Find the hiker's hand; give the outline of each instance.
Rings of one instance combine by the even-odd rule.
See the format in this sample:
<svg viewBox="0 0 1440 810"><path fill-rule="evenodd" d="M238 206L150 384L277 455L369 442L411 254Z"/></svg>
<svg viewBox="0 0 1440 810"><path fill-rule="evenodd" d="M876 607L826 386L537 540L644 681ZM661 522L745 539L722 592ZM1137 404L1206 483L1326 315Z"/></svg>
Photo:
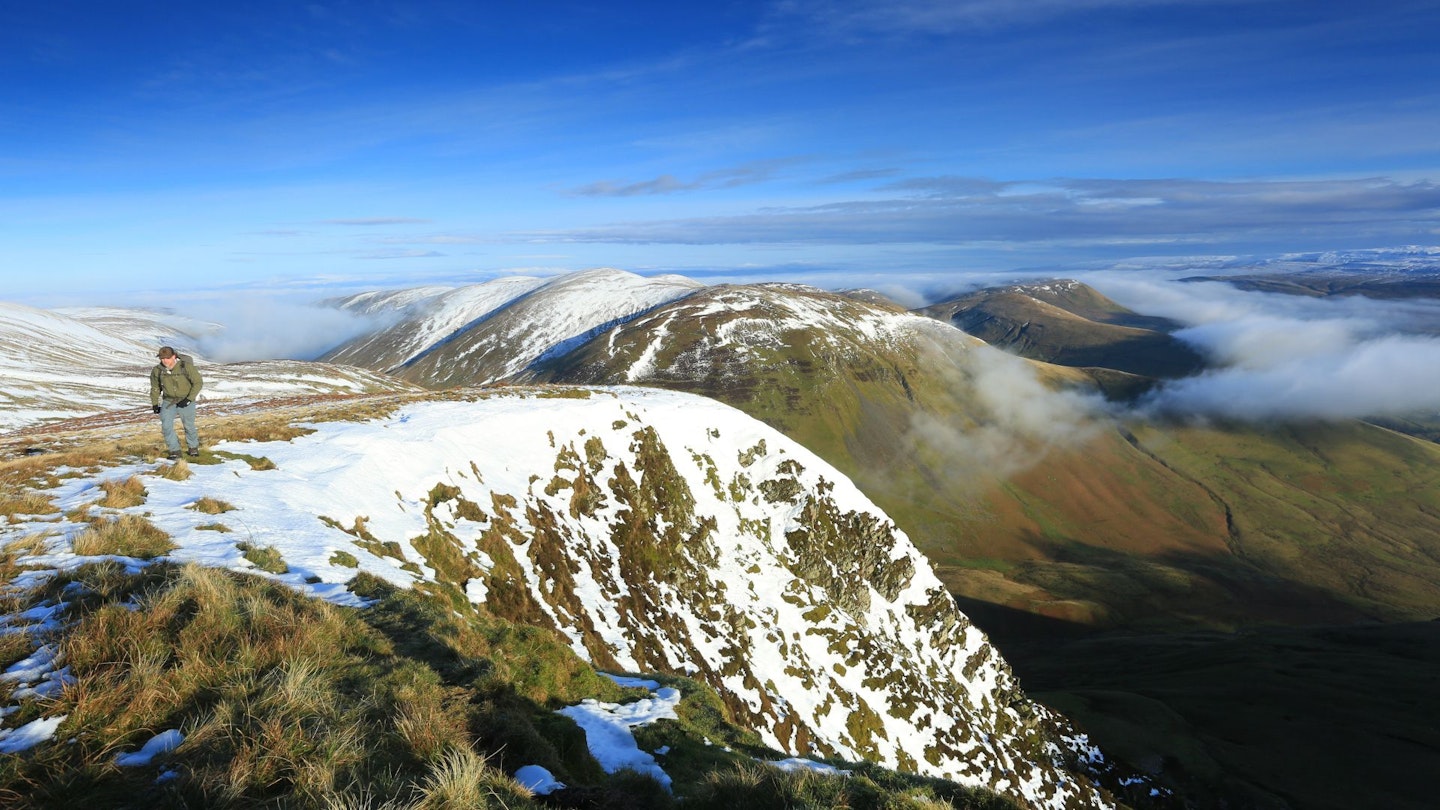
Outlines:
<svg viewBox="0 0 1440 810"><path fill-rule="evenodd" d="M162 406L157 404L152 406L153 413L158 414L162 411Z"/></svg>
<svg viewBox="0 0 1440 810"><path fill-rule="evenodd" d="M183 408L187 407L191 404L191 400L188 398L183 398L176 403L178 408Z"/></svg>

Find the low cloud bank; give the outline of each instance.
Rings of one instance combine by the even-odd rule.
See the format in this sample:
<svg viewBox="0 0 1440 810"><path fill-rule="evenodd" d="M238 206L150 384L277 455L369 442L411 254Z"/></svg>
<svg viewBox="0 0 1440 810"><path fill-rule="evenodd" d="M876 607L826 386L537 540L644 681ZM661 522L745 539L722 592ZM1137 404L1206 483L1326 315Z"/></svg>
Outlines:
<svg viewBox="0 0 1440 810"><path fill-rule="evenodd" d="M1139 405L1145 412L1249 419L1314 418L1331 419L1440 413L1440 301L1425 299L1389 301L1357 297L1320 298L1245 291L1220 282L1182 283L1161 278L1112 272L1091 275L1085 279L1107 295L1137 311L1169 317L1188 325L1175 334L1209 356L1213 368L1199 375L1165 384Z"/></svg>
<svg viewBox="0 0 1440 810"><path fill-rule="evenodd" d="M931 344L922 354L922 360L960 400L970 404L972 420L962 421L917 410L913 416L909 436L913 452L932 454L954 475L965 478L1008 477L1039 463L1049 451L1077 446L1096 436L1108 423L1107 406L1102 397L1073 390L1055 390L1040 380L1034 364L984 344L963 350Z"/></svg>
<svg viewBox="0 0 1440 810"><path fill-rule="evenodd" d="M1203 414L1249 419L1264 419L1304 417L1332 419L1372 416L1400 416L1421 413L1440 413L1440 339L1394 335L1351 344L1318 345L1283 357L1270 356L1264 363L1248 356L1246 362L1168 384L1147 398L1143 406L1168 413Z"/></svg>
<svg viewBox="0 0 1440 810"><path fill-rule="evenodd" d="M197 305L194 314L219 324L222 328L197 338L197 350L211 360L222 363L281 359L312 360L349 340L387 325L388 321L378 316L363 316L318 304L264 297L243 297Z"/></svg>

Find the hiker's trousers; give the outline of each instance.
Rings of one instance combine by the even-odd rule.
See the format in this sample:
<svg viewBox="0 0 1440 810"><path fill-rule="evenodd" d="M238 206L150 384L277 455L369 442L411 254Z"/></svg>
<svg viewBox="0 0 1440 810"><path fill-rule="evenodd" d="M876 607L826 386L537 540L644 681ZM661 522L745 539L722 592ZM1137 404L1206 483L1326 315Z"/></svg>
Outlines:
<svg viewBox="0 0 1440 810"><path fill-rule="evenodd" d="M162 432L169 453L180 453L181 447L175 428L175 419L178 413L185 432L189 450L198 450L199 443L195 420L196 416L196 405L193 400L184 408L178 407L175 401L166 400L162 403L160 412Z"/></svg>

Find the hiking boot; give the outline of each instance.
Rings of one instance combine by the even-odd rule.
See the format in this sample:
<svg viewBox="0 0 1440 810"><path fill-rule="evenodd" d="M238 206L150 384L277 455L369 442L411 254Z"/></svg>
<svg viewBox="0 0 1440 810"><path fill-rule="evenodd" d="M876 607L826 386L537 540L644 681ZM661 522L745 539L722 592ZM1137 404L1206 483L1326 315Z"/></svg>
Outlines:
<svg viewBox="0 0 1440 810"><path fill-rule="evenodd" d="M166 455L168 460L176 460L180 457L178 452L171 452Z"/></svg>
<svg viewBox="0 0 1440 810"><path fill-rule="evenodd" d="M194 458L198 458L200 454L198 448L193 448L195 449L191 449L187 452L187 456Z"/></svg>

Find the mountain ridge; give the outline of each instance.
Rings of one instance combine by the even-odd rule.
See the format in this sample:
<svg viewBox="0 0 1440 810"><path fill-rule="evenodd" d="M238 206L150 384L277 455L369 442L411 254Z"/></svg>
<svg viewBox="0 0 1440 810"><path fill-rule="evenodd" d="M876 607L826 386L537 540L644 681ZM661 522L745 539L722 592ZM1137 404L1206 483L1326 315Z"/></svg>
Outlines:
<svg viewBox="0 0 1440 810"><path fill-rule="evenodd" d="M409 317L378 333L362 337L324 354L322 360L355 364L429 387L488 383L514 375L548 353L582 341L645 310L686 295L704 285L680 276L644 277L615 269L598 269L547 279L499 279L458 289L417 303ZM462 304L448 313L447 300L461 298ZM467 296L479 302L478 307L463 303Z"/></svg>
<svg viewBox="0 0 1440 810"><path fill-rule="evenodd" d="M1061 718L1026 700L998 655L953 604L914 547L847 479L800 446L735 410L701 398L650 389L505 388L453 393L443 401L413 402L364 422L315 420L289 439L224 443L207 450L221 465L195 465L183 481L154 477L154 462L133 462L39 491L63 513L144 514L177 543L169 557L254 570L242 551L213 526L243 527L249 546L271 547L290 571L276 578L313 595L354 604L345 588L356 563L391 583L478 604L509 620L555 627L586 658L605 668L676 671L714 684L733 711L778 749L862 758L1000 791L1043 807L1108 806L1101 793L1057 769L1063 760L1109 767ZM68 565L66 548L85 524L23 518L6 533L47 529L41 561ZM146 476L144 504L107 510L93 505L101 483ZM208 491L223 496L231 511L201 515L187 508Z"/></svg>

